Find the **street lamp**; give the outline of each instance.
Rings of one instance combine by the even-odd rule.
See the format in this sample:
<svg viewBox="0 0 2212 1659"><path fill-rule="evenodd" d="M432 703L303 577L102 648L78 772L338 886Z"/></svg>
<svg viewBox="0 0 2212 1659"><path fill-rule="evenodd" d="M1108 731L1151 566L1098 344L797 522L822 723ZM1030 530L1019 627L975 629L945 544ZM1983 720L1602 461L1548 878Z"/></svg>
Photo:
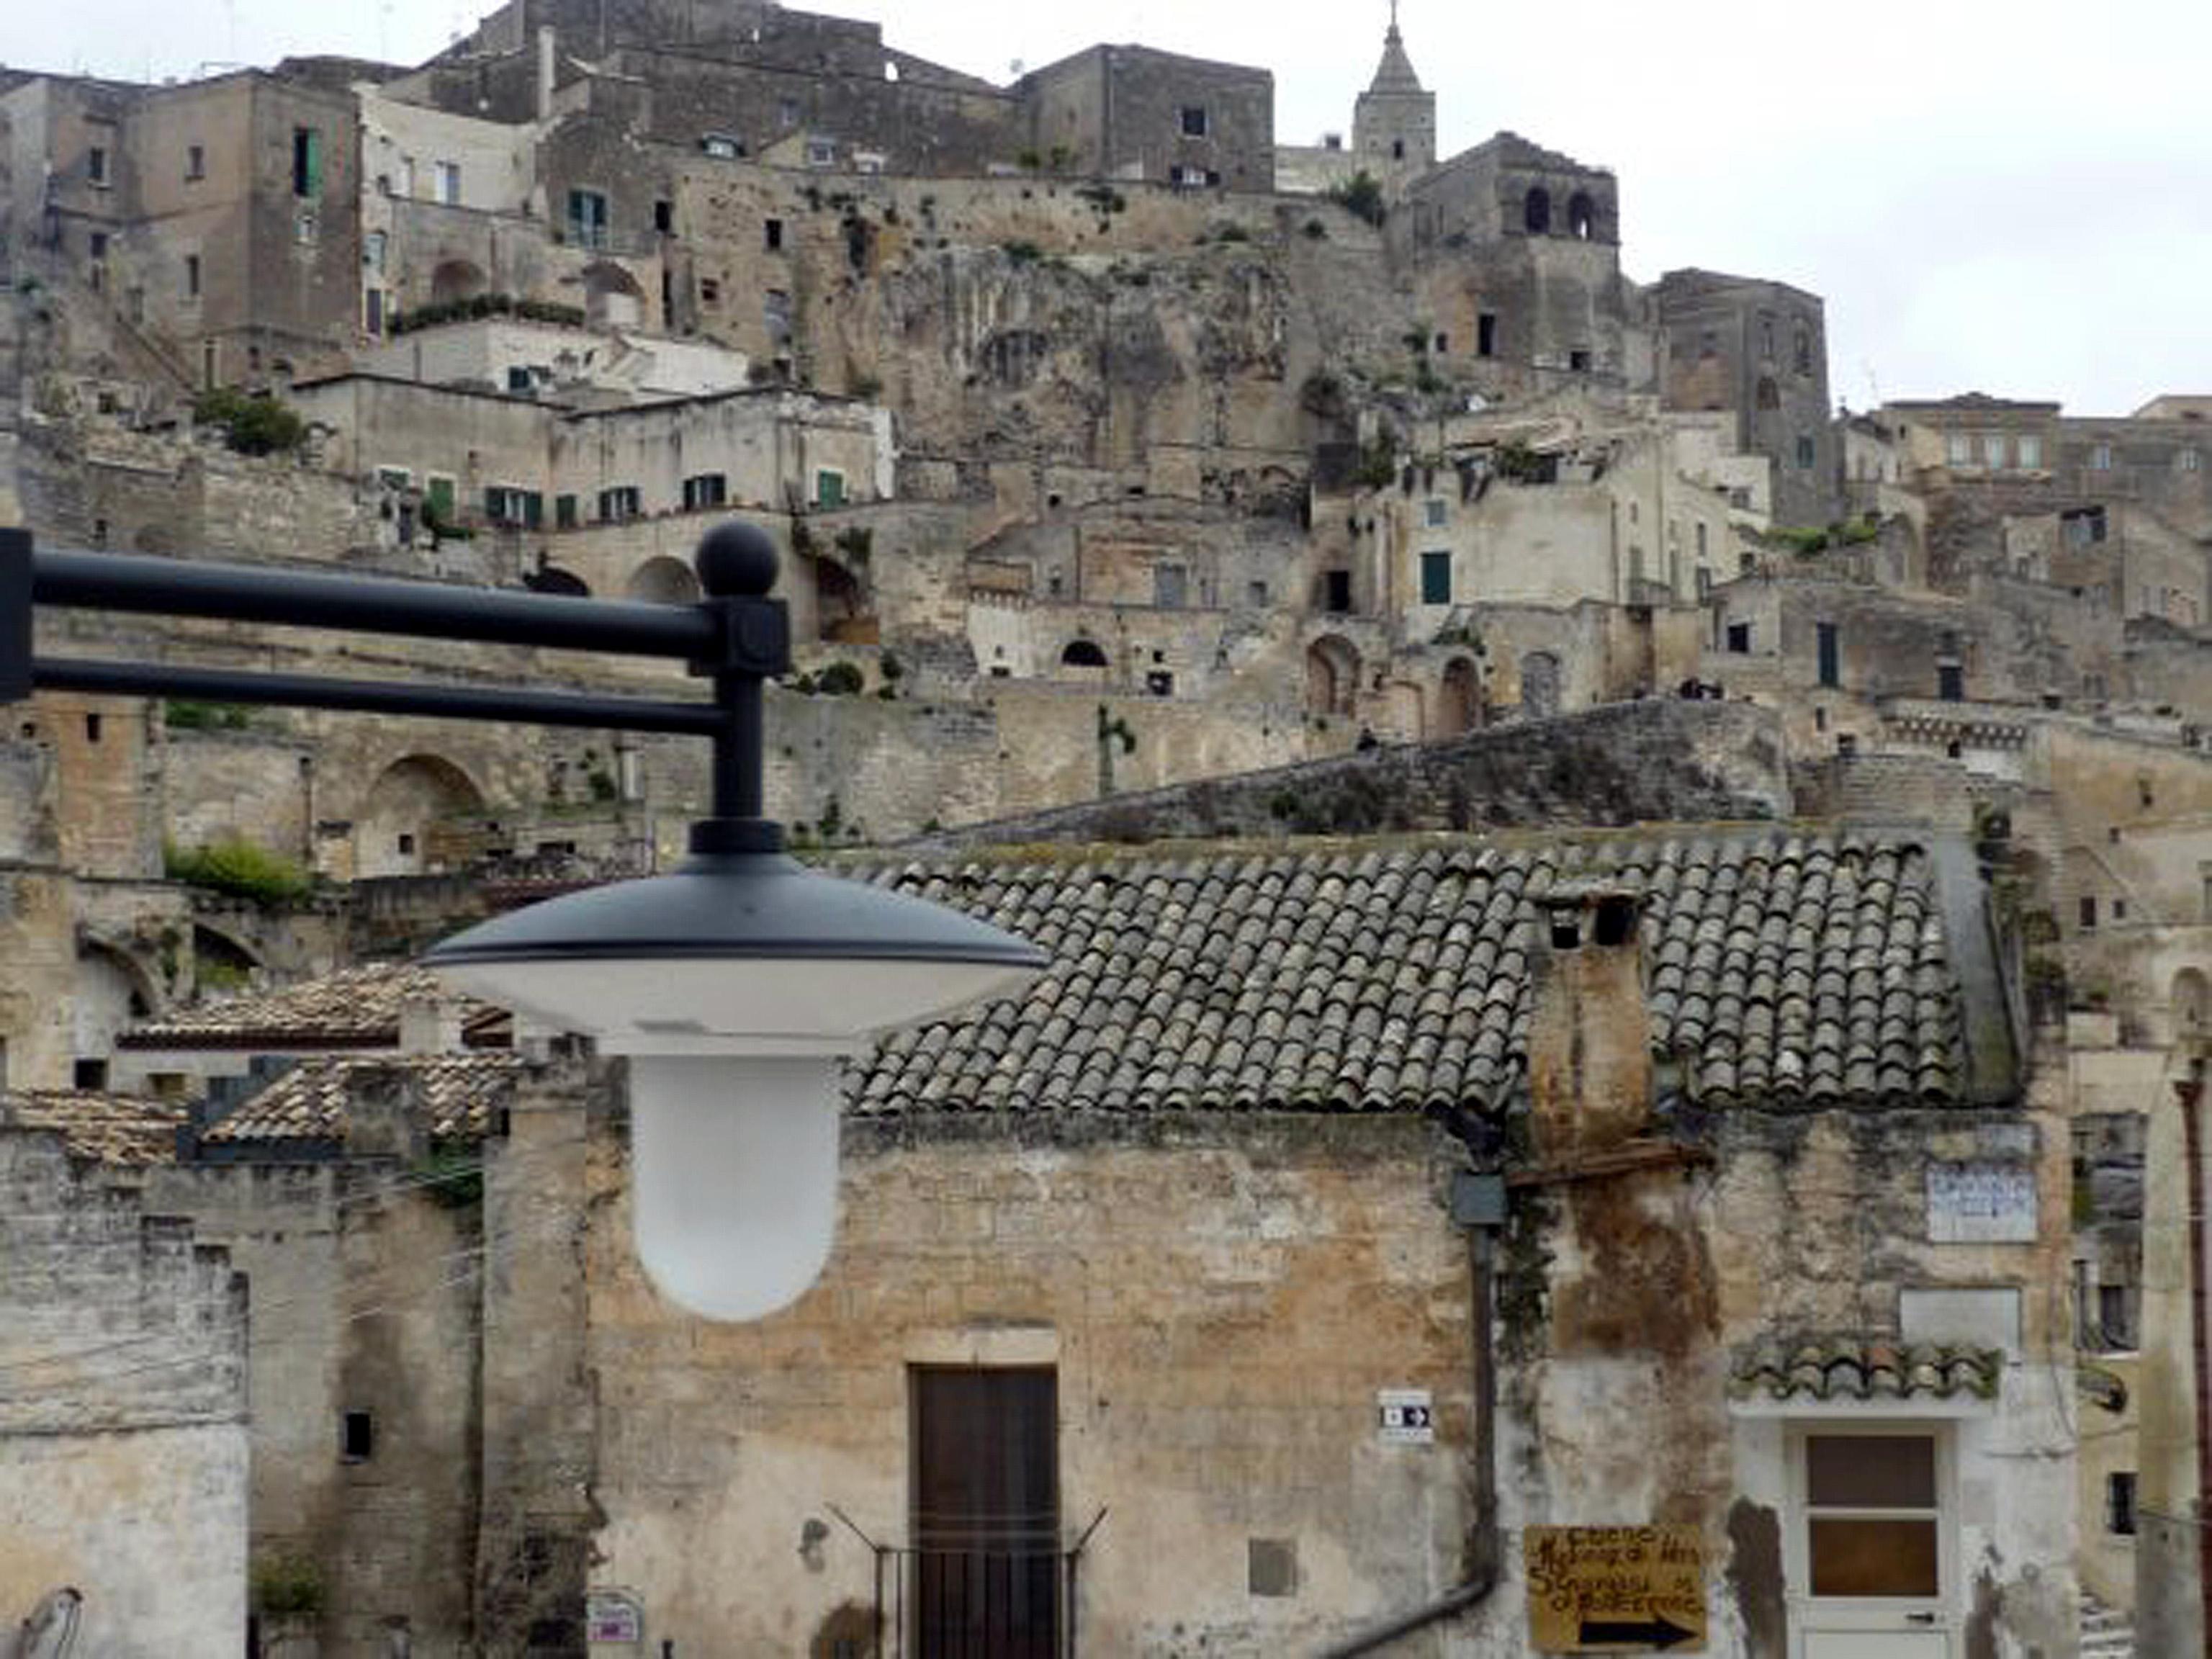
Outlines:
<svg viewBox="0 0 2212 1659"><path fill-rule="evenodd" d="M714 742L713 815L690 826L690 859L672 874L611 884L539 903L472 927L431 948L422 961L458 988L630 1057L634 1232L641 1263L661 1291L692 1311L725 1321L757 1317L787 1304L811 1285L828 1256L835 1225L839 1117L838 1064L879 1034L1024 987L1048 960L1028 942L939 905L810 872L785 854L781 826L763 816L763 684L790 668L788 611L769 595L778 561L758 528L732 520L703 536L696 561L706 599L690 607L605 602L116 555L34 551L27 532L0 530L0 702L50 689L710 736ZM34 655L32 611L42 605L678 658L714 684L713 703L347 680Z"/></svg>

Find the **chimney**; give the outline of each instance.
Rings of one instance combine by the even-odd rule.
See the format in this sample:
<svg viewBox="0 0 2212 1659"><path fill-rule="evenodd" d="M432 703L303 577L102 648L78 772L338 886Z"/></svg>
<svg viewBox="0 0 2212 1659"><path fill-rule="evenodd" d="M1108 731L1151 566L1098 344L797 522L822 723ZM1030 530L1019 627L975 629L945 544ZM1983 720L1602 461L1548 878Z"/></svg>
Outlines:
<svg viewBox="0 0 2212 1659"><path fill-rule="evenodd" d="M1563 880L1535 897L1540 910L1539 939L1532 956L1534 985L1528 1048L1532 1127L1539 1157L1547 1160L1615 1147L1649 1129L1654 1096L1650 1022L1645 996L1640 933L1641 895L1616 880Z"/></svg>
<svg viewBox="0 0 2212 1659"><path fill-rule="evenodd" d="M463 1050L462 1005L452 999L434 994L408 997L402 1004L399 1013L398 1049L402 1054L413 1055L459 1054Z"/></svg>

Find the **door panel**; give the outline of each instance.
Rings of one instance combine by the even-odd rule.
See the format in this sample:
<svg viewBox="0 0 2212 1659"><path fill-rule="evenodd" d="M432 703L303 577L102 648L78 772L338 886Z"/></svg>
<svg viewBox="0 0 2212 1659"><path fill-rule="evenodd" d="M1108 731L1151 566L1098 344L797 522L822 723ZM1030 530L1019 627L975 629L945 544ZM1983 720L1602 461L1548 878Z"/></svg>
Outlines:
<svg viewBox="0 0 2212 1659"><path fill-rule="evenodd" d="M1052 1659L1058 1648L1059 1523L1056 1457L1056 1376L1049 1368L930 1369L914 1370L914 1528L917 1650L923 1659Z"/></svg>

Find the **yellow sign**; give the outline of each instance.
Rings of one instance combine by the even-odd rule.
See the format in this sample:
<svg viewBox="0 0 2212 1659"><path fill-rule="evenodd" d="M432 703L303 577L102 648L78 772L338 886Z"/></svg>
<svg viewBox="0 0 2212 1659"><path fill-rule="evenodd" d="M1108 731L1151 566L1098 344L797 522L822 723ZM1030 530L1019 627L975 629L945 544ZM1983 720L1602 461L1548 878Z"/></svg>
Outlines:
<svg viewBox="0 0 2212 1659"><path fill-rule="evenodd" d="M1650 1525L1611 1527L1528 1527L1522 1534L1532 1647L1544 1653L1586 1654L1701 1650L1707 1644L1702 1530L1693 1525Z"/></svg>

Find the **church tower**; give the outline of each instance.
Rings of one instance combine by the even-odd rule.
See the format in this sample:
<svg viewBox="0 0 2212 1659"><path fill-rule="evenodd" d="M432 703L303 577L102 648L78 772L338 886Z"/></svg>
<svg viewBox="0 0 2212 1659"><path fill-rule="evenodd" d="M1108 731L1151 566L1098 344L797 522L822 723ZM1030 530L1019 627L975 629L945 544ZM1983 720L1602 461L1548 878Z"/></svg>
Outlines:
<svg viewBox="0 0 2212 1659"><path fill-rule="evenodd" d="M1353 125L1353 149L1358 165L1387 185L1398 185L1432 167L1436 158L1435 94L1424 90L1405 51L1397 22L1397 0L1392 0L1382 57L1369 88L1357 97Z"/></svg>

